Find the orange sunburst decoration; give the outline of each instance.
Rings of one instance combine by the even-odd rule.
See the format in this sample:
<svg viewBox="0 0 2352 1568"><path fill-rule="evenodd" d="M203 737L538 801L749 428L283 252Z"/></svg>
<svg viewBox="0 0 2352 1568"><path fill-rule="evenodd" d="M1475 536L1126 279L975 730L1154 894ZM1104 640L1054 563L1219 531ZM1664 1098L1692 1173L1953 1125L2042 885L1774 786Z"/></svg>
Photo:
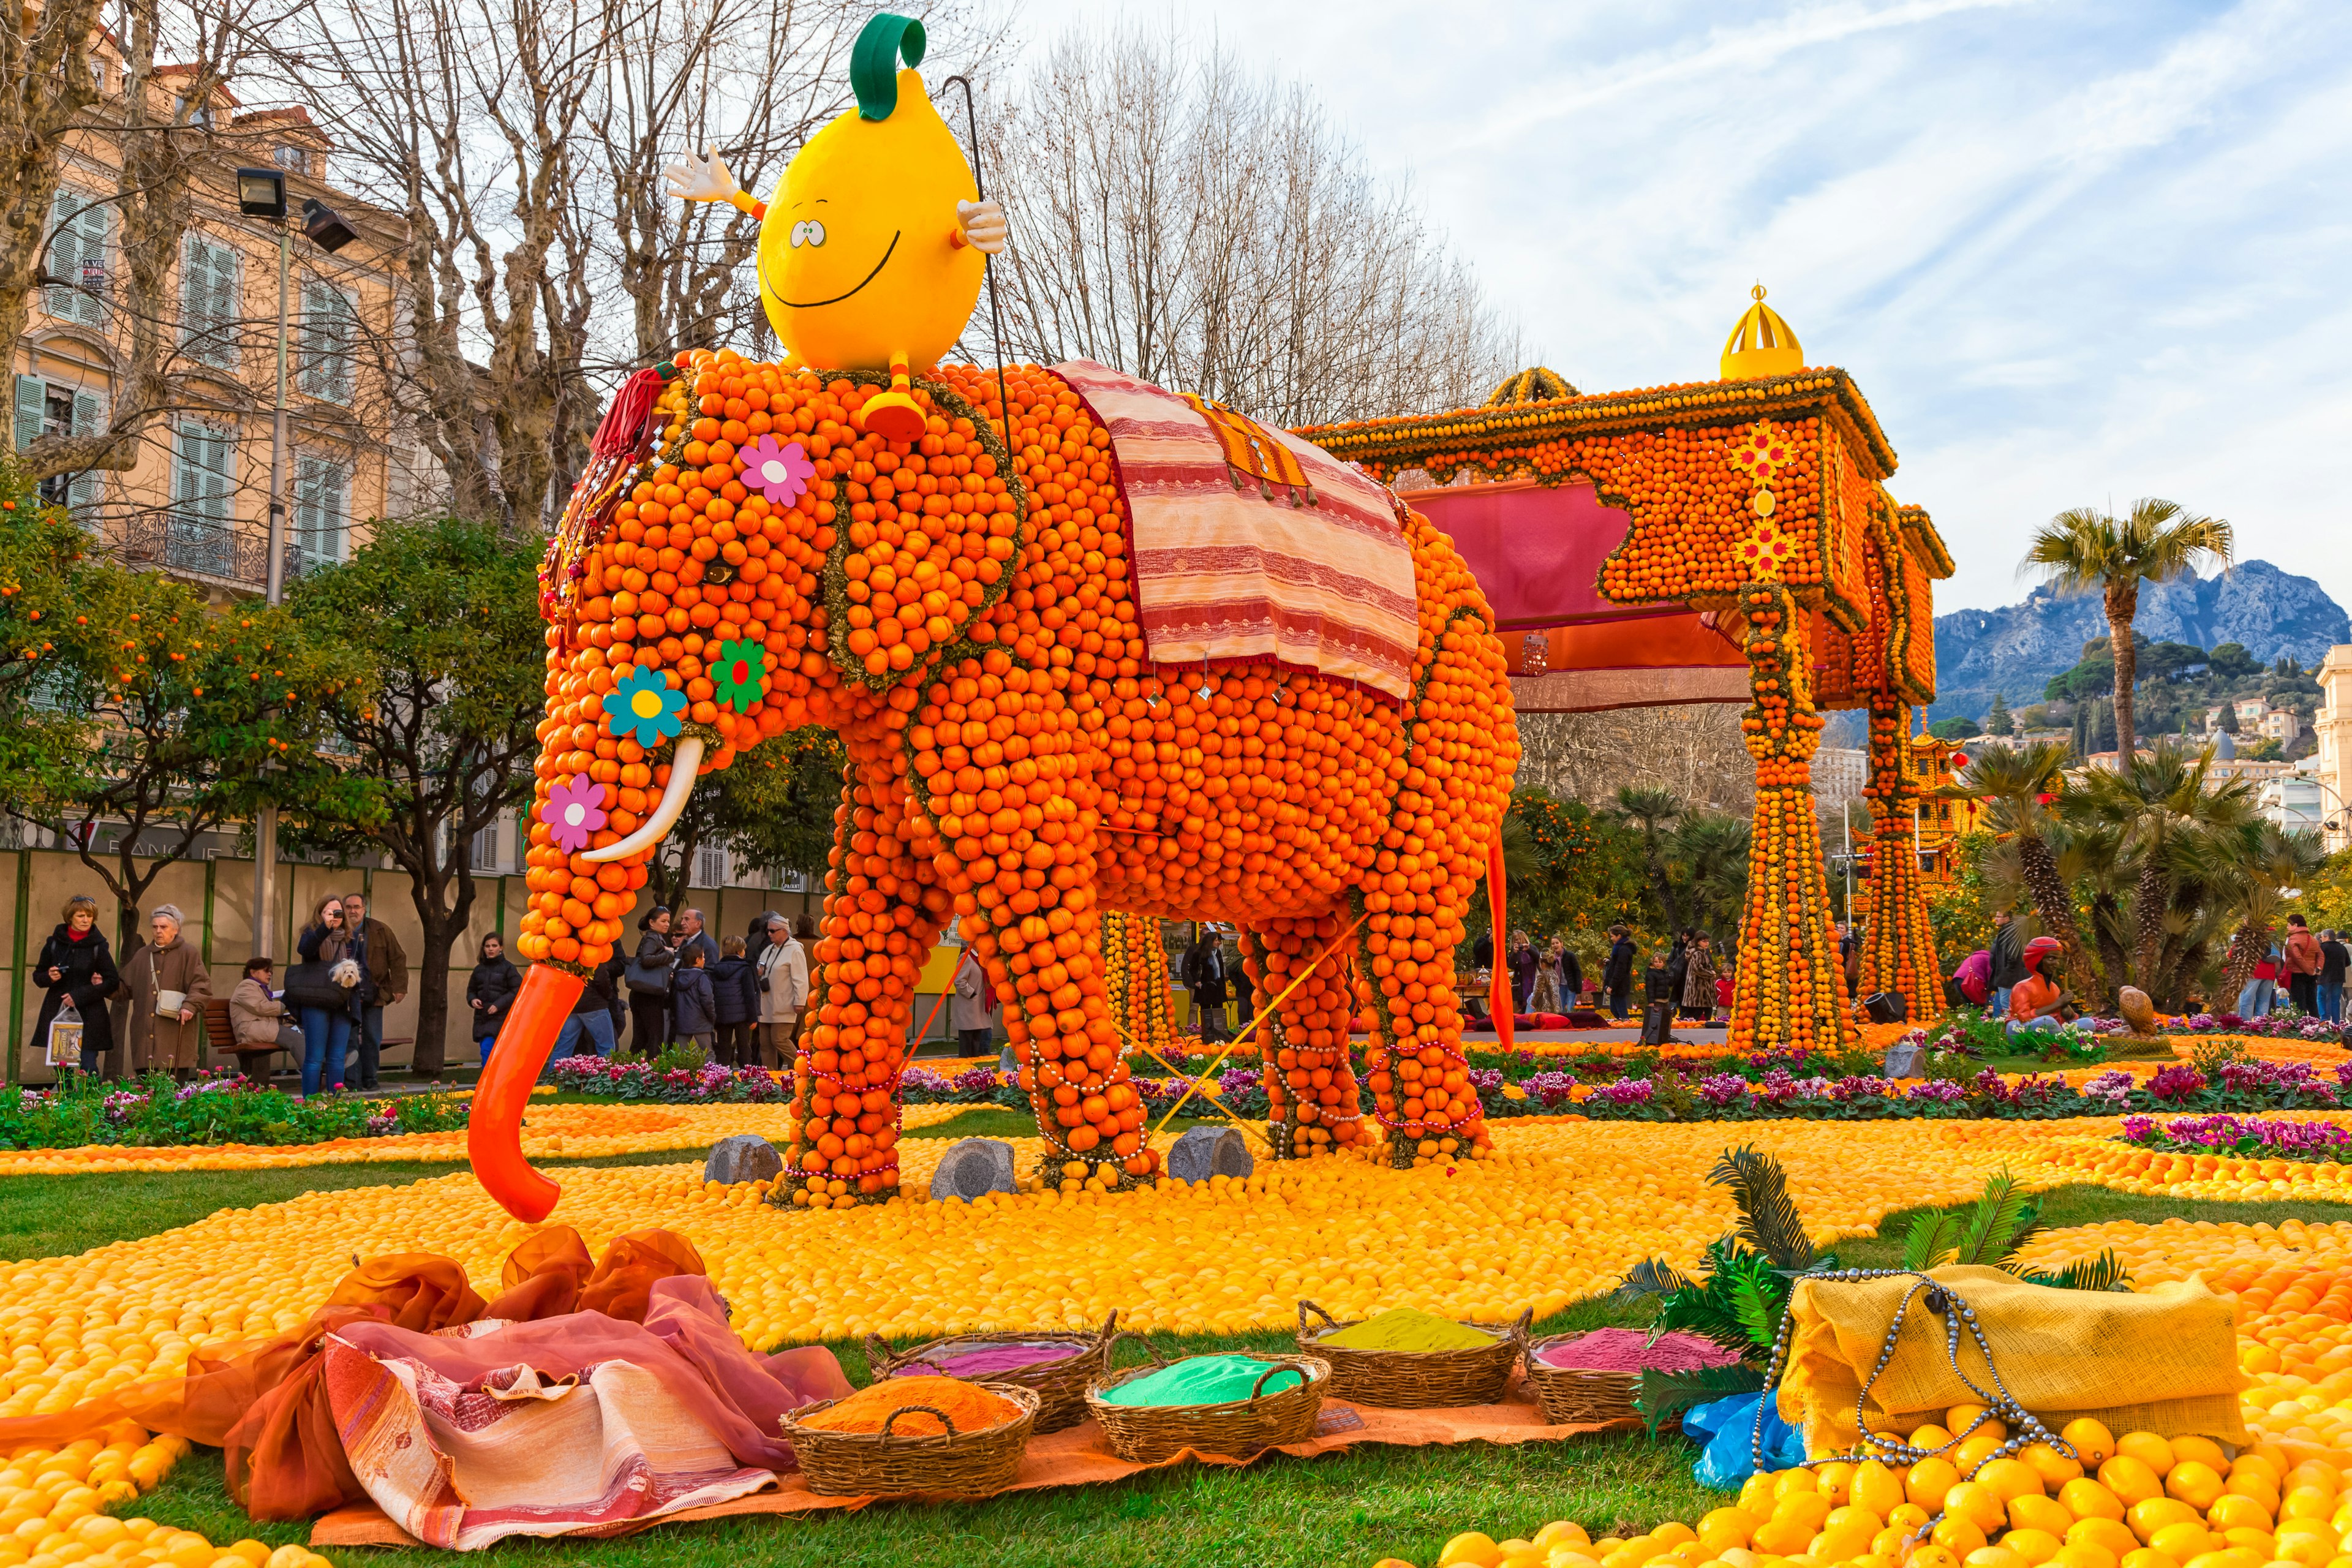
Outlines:
<svg viewBox="0 0 2352 1568"><path fill-rule="evenodd" d="M1759 518L1770 518L1774 509L1774 498L1769 488L1778 473L1791 461L1794 454L1791 444L1767 420L1759 420L1750 426L1747 436L1734 444L1728 455L1732 465L1748 475L1757 487L1750 503Z"/></svg>

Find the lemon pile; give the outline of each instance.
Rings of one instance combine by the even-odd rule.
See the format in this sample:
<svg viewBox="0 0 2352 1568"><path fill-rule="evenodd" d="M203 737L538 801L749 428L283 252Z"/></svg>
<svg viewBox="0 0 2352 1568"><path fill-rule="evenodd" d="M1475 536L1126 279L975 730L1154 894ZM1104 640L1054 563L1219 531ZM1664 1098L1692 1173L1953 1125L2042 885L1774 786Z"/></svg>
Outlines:
<svg viewBox="0 0 2352 1568"><path fill-rule="evenodd" d="M1711 1510L1694 1525L1670 1521L1634 1539L1592 1538L1574 1521L1553 1521L1531 1537L1496 1542L1479 1531L1455 1536L1438 1557L1439 1568L2318 1568L2341 1560L2340 1538L2352 1524L2343 1470L2321 1458L2297 1460L2277 1444L2252 1445L2231 1458L2208 1439L2134 1432L2117 1439L2095 1420L2077 1419L2059 1434L2079 1458L2037 1443L2014 1458L1990 1458L2007 1434L1990 1421L1953 1455L1894 1468L1871 1460L1752 1476L1735 1504ZM1959 1406L1912 1436L1925 1446L1941 1445L1981 1414L1981 1406ZM1411 1568L1392 1558L1378 1568ZM1933 1520L1927 1541L1914 1539Z"/></svg>
<svg viewBox="0 0 2352 1568"><path fill-rule="evenodd" d="M105 1513L154 1486L190 1447L183 1438L150 1436L126 1422L96 1437L81 1439L58 1450L23 1448L0 1460L0 1564L7 1568L63 1568L63 1564L154 1564L190 1568L323 1568L328 1560L298 1544L272 1549L250 1538L221 1548L196 1532L173 1529L142 1518L120 1519Z"/></svg>

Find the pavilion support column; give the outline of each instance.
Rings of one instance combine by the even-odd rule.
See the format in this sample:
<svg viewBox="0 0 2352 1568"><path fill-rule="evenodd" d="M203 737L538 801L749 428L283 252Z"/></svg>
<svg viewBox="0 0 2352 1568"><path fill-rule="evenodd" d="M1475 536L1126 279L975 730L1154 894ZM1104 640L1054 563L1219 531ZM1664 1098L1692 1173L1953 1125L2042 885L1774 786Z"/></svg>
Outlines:
<svg viewBox="0 0 2352 1568"><path fill-rule="evenodd" d="M1847 1011L1811 784L1811 761L1818 747L1822 721L1811 699L1805 614L1782 583L1762 582L1747 584L1736 597L1750 672L1751 702L1743 718L1744 741L1758 766L1745 919L1741 929L1730 1030L1732 1046L1743 1051L1786 1049L1835 1051L1853 1044L1853 1028Z"/></svg>
<svg viewBox="0 0 2352 1568"><path fill-rule="evenodd" d="M1940 970L1916 848L1915 824L1921 791L1908 744L1912 709L1892 694L1873 693L1870 709L1870 777L1865 791L1874 819L1873 866L1861 905L1864 941L1861 968L1861 993L1892 992L1905 997L1909 1021L1928 1022L1944 1012Z"/></svg>

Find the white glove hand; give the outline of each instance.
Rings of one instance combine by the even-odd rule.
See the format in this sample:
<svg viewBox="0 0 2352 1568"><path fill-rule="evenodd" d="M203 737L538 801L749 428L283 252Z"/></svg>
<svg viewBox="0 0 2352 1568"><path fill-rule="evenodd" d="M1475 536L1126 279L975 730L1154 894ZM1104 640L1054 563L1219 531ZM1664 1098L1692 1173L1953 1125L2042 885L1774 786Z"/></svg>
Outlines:
<svg viewBox="0 0 2352 1568"><path fill-rule="evenodd" d="M969 202L958 201L957 213L961 232L967 242L983 253L991 255L1001 253L1006 245L1008 235L1007 224L1002 206L994 201Z"/></svg>
<svg viewBox="0 0 2352 1568"><path fill-rule="evenodd" d="M740 193L740 187L712 148L707 146L704 153L698 156L689 152L683 160L666 168L663 173L673 195L686 201L728 201Z"/></svg>

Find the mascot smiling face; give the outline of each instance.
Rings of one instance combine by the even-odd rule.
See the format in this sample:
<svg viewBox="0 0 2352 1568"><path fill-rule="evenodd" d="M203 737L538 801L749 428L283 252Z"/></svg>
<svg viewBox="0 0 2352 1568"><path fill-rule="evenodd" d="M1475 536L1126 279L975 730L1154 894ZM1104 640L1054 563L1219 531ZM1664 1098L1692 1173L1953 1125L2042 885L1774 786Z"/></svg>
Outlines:
<svg viewBox="0 0 2352 1568"><path fill-rule="evenodd" d="M870 26L859 41L851 72L859 107L827 124L794 157L761 225L758 260L763 302L780 340L813 367L889 371L896 358L915 368L933 365L953 345L977 301L984 273L983 256L959 233L959 207L978 198L974 174L915 69L891 70L902 47L911 67L923 54L919 23L886 30Z"/></svg>

